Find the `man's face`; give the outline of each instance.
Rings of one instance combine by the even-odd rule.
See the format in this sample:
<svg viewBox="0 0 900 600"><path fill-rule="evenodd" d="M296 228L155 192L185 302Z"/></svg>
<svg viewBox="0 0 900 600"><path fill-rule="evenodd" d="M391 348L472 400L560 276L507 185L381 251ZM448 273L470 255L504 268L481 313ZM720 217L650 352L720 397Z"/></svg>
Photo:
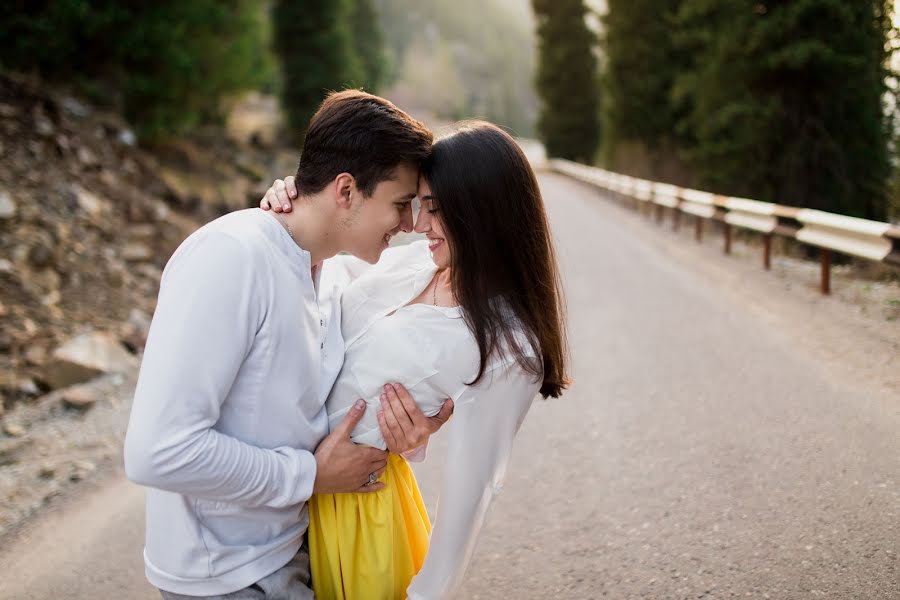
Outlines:
<svg viewBox="0 0 900 600"><path fill-rule="evenodd" d="M361 192L355 191L359 196L350 216L345 221L346 230L344 234L348 251L359 258L373 264L378 261L384 249L388 247L391 237L401 231L408 232L412 230L412 201L417 194L418 170L410 165L400 165L395 170L392 178L378 183L370 197L363 198Z"/></svg>

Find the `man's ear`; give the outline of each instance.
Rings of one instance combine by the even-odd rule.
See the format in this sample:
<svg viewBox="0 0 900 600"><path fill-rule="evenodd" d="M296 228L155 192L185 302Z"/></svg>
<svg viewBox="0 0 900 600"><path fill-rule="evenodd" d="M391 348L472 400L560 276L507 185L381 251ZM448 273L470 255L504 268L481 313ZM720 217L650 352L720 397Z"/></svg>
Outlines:
<svg viewBox="0 0 900 600"><path fill-rule="evenodd" d="M355 183L355 178L350 174L345 172L339 174L333 182L333 190L335 203L338 208L348 209L352 207L353 202L357 199L354 197L358 194Z"/></svg>

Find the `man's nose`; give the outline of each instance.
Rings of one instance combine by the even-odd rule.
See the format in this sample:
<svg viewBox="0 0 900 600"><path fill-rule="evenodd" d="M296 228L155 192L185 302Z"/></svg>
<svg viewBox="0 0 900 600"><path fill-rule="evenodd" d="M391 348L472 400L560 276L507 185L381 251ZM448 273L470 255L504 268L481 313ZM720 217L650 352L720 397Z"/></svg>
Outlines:
<svg viewBox="0 0 900 600"><path fill-rule="evenodd" d="M412 232L414 228L412 212L411 206L407 211L404 211L402 219L401 218L400 228L403 232L407 233Z"/></svg>

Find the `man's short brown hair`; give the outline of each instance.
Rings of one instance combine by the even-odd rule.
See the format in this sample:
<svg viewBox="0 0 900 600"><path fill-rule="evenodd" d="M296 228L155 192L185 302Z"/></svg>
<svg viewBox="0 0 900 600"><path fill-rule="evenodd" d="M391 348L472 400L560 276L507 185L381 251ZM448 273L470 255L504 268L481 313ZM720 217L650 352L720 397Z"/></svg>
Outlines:
<svg viewBox="0 0 900 600"><path fill-rule="evenodd" d="M410 116L385 99L359 90L346 90L329 94L311 120L306 135L296 176L297 189L302 196L321 192L339 173L346 172L354 176L357 186L366 197L370 196L379 182L390 179L398 165L411 164L417 168L429 156L434 135L425 125Z"/></svg>

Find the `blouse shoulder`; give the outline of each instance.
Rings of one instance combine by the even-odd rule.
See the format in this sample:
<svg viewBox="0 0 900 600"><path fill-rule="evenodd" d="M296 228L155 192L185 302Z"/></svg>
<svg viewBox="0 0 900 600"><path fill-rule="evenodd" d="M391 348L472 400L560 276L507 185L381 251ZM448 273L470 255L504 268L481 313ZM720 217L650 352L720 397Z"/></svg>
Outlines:
<svg viewBox="0 0 900 600"><path fill-rule="evenodd" d="M399 265L420 267L433 265L427 241L425 240L417 240L410 243L390 247L384 251L377 265L378 269L387 269L395 267Z"/></svg>

